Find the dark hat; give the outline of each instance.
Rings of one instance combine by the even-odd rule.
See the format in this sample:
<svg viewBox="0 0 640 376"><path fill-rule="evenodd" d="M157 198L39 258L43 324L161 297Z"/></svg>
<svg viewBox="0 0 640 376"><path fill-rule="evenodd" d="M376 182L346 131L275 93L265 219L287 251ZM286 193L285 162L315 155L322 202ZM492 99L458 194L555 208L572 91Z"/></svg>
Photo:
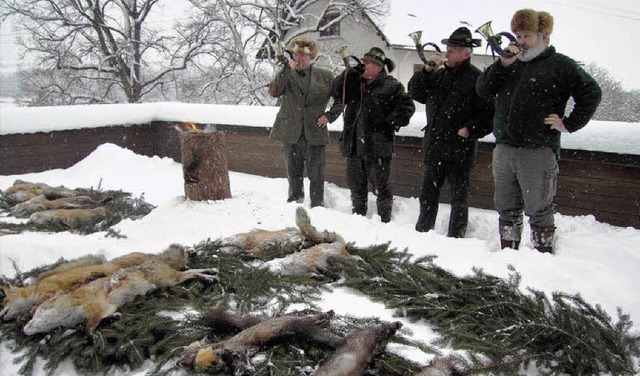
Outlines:
<svg viewBox="0 0 640 376"><path fill-rule="evenodd" d="M384 67L386 58L384 51L381 48L377 47L373 47L366 53L364 55L361 60L365 61L369 61L377 64L383 67Z"/></svg>
<svg viewBox="0 0 640 376"><path fill-rule="evenodd" d="M465 27L460 27L454 31L448 39L443 39L442 43L448 46L459 47L477 47L481 46L481 39L473 39L471 33L469 29Z"/></svg>
<svg viewBox="0 0 640 376"><path fill-rule="evenodd" d="M369 61L374 63L384 68L386 66L388 71L390 72L395 68L395 63L390 59L386 57L385 52L381 48L377 47L373 47L366 53L365 53L361 60L364 61Z"/></svg>

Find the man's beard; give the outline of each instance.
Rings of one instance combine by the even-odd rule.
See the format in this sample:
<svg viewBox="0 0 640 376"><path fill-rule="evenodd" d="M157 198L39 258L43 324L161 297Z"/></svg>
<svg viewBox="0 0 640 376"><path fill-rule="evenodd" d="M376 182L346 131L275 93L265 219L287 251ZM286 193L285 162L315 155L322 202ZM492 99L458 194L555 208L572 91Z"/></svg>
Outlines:
<svg viewBox="0 0 640 376"><path fill-rule="evenodd" d="M519 60L524 62L528 62L532 60L541 54L547 47L547 46L544 41L543 38L539 38L537 43L533 46L525 50L518 58Z"/></svg>

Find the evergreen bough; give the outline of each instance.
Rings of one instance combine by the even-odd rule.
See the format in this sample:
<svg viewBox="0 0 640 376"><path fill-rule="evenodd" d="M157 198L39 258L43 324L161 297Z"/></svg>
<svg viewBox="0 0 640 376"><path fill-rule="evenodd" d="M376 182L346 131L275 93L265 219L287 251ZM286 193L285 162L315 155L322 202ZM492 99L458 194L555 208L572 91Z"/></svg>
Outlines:
<svg viewBox="0 0 640 376"><path fill-rule="evenodd" d="M27 318L0 323L0 340L16 351L22 351L22 376L31 374L37 356L46 359L45 369L52 374L63 360L72 360L77 370L87 374L116 369L127 371L141 366L147 359L154 362L153 375L169 374L176 369L174 362L184 347L195 341L217 342L234 334L215 334L200 322L200 316L213 307L229 309L237 313L276 316L287 314L311 315L321 312L315 304L321 293L337 286L351 287L395 310L399 316L428 322L441 336L435 343L423 343L410 338L404 330L397 333L392 342L415 346L428 353L439 354L439 348L446 347L457 350L453 360L463 374L516 374L533 365L543 374L599 374L634 375L633 357L640 355L639 338L629 333L632 327L630 317L619 311L616 324L599 306L592 307L578 295L555 293L549 298L543 293L529 288L524 294L519 287L520 277L514 269L506 281L475 269L471 276L459 277L435 265L431 256L415 260L405 251L399 252L384 244L363 249L348 245L348 251L365 262L334 260L328 269L344 278L338 282L315 276L276 276L258 267L262 262L296 251L292 248L277 246L254 255L242 255L219 252L220 242L208 240L194 246L190 268L218 268L220 281L212 284L197 280L142 296L119 309L119 317L103 321L92 336L88 336L82 326L69 330L60 329L49 333L25 337L21 330ZM331 350L293 341L262 349L253 358L256 375L301 375L309 372L331 354ZM403 358L389 353L374 359L367 375L407 376L416 374L421 367ZM329 329L344 336L355 330L378 323L380 319L336 316ZM36 271L18 274L11 282L19 284Z"/></svg>

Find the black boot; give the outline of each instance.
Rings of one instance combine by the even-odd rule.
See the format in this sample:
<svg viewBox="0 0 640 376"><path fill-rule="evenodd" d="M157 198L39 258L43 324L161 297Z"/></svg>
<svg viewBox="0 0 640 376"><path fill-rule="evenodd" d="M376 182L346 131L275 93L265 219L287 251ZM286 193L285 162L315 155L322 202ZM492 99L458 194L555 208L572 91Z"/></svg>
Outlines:
<svg viewBox="0 0 640 376"><path fill-rule="evenodd" d="M386 223L390 222L391 218L393 202L392 200L387 201L387 200L383 201L378 201L377 204L377 209L381 219L381 222Z"/></svg>
<svg viewBox="0 0 640 376"><path fill-rule="evenodd" d="M352 213L355 214L359 215L366 216L367 210L367 204L365 201L364 203L360 202L352 201Z"/></svg>
<svg viewBox="0 0 640 376"><path fill-rule="evenodd" d="M534 248L541 253L553 253L553 245L555 237L555 227L546 227L532 226L531 238Z"/></svg>
<svg viewBox="0 0 640 376"><path fill-rule="evenodd" d="M501 249L510 248L515 250L519 249L520 241L514 240L510 240L500 239L501 245Z"/></svg>
<svg viewBox="0 0 640 376"><path fill-rule="evenodd" d="M501 249L510 248L516 250L519 248L522 230L522 225L520 224L510 222L499 219L499 229L500 237Z"/></svg>

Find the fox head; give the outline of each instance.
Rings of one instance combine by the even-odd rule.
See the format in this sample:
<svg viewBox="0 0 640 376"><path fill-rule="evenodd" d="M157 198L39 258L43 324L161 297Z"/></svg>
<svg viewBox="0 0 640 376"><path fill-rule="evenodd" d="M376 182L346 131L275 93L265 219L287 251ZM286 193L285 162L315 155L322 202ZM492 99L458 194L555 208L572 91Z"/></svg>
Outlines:
<svg viewBox="0 0 640 376"><path fill-rule="evenodd" d="M33 286L27 286L22 288L12 287L14 286L5 285L1 287L4 294L3 308L0 312L0 318L5 321L13 320L17 318L21 315L29 312L36 302L37 298Z"/></svg>
<svg viewBox="0 0 640 376"><path fill-rule="evenodd" d="M176 244L172 244L159 255L163 262L167 263L172 269L179 270L184 270L187 266L191 255L187 252L186 248L180 245Z"/></svg>

